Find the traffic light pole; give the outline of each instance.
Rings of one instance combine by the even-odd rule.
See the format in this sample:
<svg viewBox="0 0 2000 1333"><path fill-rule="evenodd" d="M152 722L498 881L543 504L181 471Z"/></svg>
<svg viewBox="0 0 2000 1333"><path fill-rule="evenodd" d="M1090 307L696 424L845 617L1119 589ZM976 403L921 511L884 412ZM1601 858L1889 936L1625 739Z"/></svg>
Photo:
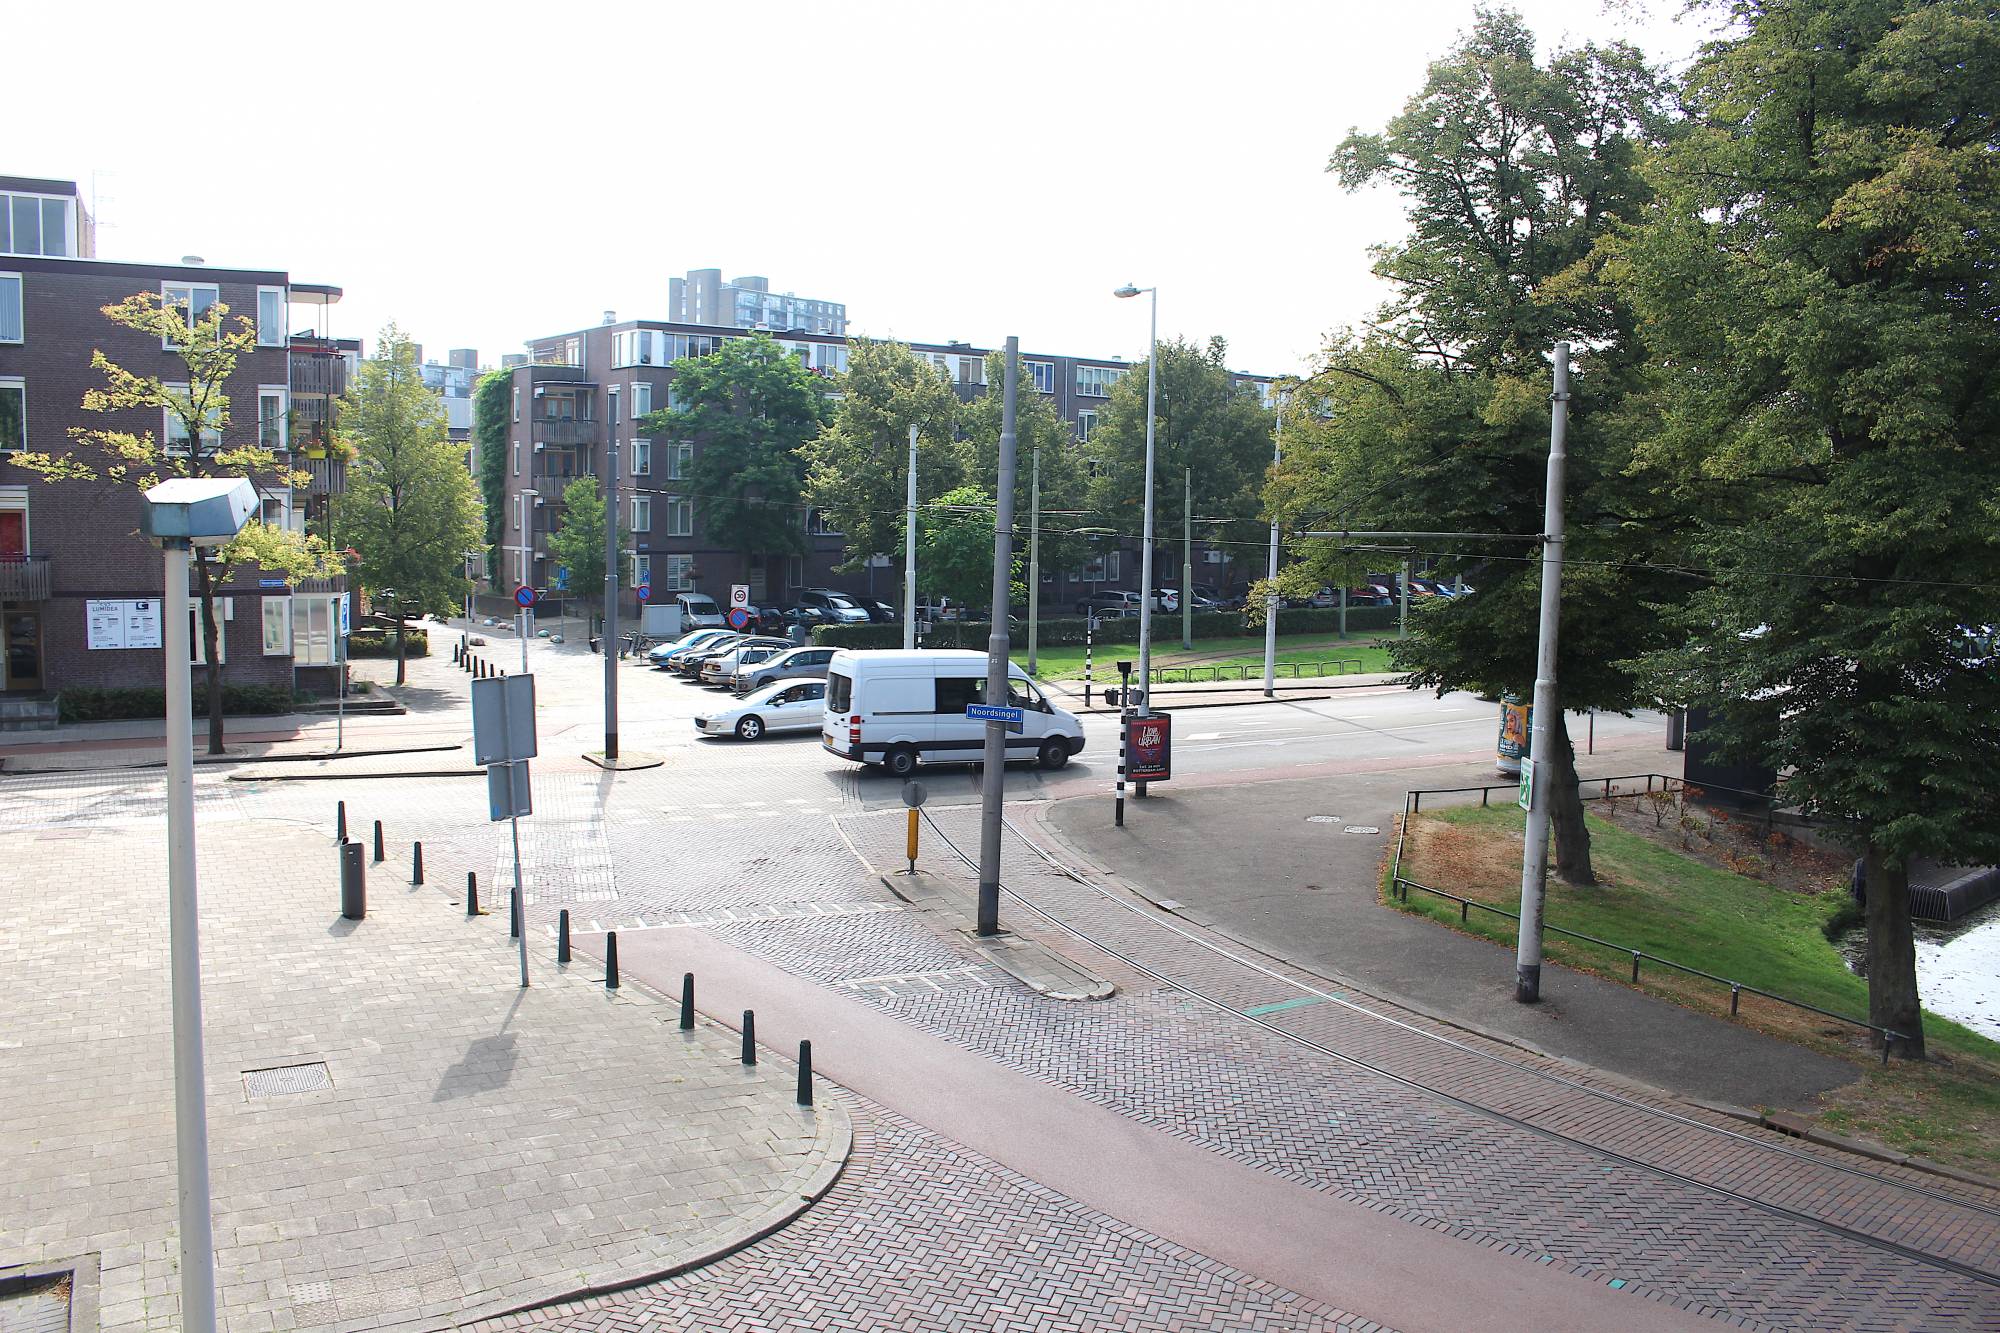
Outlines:
<svg viewBox="0 0 2000 1333"><path fill-rule="evenodd" d="M613 385L609 391L608 445L605 484L605 524L606 532L604 596L604 625L601 645L604 661L604 757L607 765L615 764L618 757L618 566L619 562L617 501L619 469L619 452L617 436L619 389Z"/></svg>

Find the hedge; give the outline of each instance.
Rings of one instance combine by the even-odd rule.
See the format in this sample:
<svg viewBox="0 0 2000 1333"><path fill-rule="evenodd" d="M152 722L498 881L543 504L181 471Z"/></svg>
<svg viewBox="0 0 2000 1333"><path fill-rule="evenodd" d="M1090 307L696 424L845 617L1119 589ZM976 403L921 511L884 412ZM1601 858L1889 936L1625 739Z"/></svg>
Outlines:
<svg viewBox="0 0 2000 1333"><path fill-rule="evenodd" d="M60 721L72 722L164 718L166 714L164 687L71 687L58 692L58 706ZM294 702L291 690L285 686L232 684L226 683L223 688L224 715L289 713ZM192 711L195 716L207 716L207 693L197 675L192 697Z"/></svg>
<svg viewBox="0 0 2000 1333"><path fill-rule="evenodd" d="M811 635L816 645L866 649L901 647L901 624L872 623L815 627ZM986 648L989 625L974 621L934 621L923 643L929 648ZM1282 610L1278 624L1282 634L1336 633L1341 625L1338 608ZM1192 615L1192 634L1201 639L1237 637L1253 633L1240 612L1211 612ZM1040 620L1037 639L1039 646L1081 645L1085 642L1086 622L1079 617ZM1392 629L1399 623L1397 607L1364 606L1348 608L1346 625L1350 633ZM1140 620L1135 616L1100 619L1092 641L1098 644L1137 644ZM1161 638L1164 625L1177 637L1180 619L1179 612L1155 612L1155 639ZM1016 626L1011 633L1016 644L1025 642L1025 626Z"/></svg>
<svg viewBox="0 0 2000 1333"><path fill-rule="evenodd" d="M397 656L394 632L357 630L350 634L348 640L348 657L353 658L393 658ZM408 657L423 657L429 655L427 630L413 626L408 631Z"/></svg>

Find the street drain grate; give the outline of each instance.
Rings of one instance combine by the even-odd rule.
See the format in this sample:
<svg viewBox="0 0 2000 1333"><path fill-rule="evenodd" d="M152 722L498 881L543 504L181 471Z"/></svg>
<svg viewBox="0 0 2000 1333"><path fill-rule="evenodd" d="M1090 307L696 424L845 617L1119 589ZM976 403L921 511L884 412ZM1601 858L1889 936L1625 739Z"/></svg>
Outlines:
<svg viewBox="0 0 2000 1333"><path fill-rule="evenodd" d="M299 1094L331 1089L332 1085L328 1068L323 1061L248 1071L243 1074L247 1097L264 1098Z"/></svg>
<svg viewBox="0 0 2000 1333"><path fill-rule="evenodd" d="M66 1274L44 1278L10 1281L0 1280L0 1333L70 1333L72 1278Z"/></svg>

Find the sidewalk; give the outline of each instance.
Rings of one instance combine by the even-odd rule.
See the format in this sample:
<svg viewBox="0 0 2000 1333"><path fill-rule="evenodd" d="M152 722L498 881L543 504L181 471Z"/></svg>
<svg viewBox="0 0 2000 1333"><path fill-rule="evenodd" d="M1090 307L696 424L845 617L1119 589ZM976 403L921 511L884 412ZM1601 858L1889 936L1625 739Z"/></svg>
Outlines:
<svg viewBox="0 0 2000 1333"><path fill-rule="evenodd" d="M1179 709L1228 706L1267 702L1260 676L1252 680L1155 684L1152 702L1156 708L1170 713ZM1391 672L1332 676L1280 677L1275 681L1272 701L1301 702L1333 697L1337 692L1398 685L1405 673ZM1108 680L1093 680L1090 707L1083 707L1084 687L1080 680L1051 680L1041 682L1045 690L1075 712L1117 713L1120 709L1104 704L1104 691L1119 687L1115 669Z"/></svg>
<svg viewBox="0 0 2000 1333"><path fill-rule="evenodd" d="M367 920L340 920L329 830L236 820L204 813L200 858L207 1080L220 1310L229 1329L438 1328L700 1263L784 1224L833 1183L851 1139L846 1113L831 1097L797 1108L789 1063L741 1066L733 1037L710 1026L680 1034L672 1009L631 984L609 993L588 963L561 974L541 933L530 940L531 989L522 990L504 913L469 920L445 892L406 885L403 864L371 866ZM0 1265L53 1262L97 1256L97 1328L177 1329L179 1301L164 832L141 821L12 829L14 855L0 860L0 893L11 906L0 955ZM433 883L463 884L464 865L433 864Z"/></svg>

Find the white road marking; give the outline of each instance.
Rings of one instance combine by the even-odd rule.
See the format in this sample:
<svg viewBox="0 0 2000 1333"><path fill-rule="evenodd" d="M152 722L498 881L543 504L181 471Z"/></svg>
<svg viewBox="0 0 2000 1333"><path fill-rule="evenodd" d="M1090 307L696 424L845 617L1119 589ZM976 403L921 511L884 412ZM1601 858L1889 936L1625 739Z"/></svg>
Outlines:
<svg viewBox="0 0 2000 1333"><path fill-rule="evenodd" d="M1193 733L1187 739L1191 741L1220 740L1227 734L1222 732Z"/></svg>

